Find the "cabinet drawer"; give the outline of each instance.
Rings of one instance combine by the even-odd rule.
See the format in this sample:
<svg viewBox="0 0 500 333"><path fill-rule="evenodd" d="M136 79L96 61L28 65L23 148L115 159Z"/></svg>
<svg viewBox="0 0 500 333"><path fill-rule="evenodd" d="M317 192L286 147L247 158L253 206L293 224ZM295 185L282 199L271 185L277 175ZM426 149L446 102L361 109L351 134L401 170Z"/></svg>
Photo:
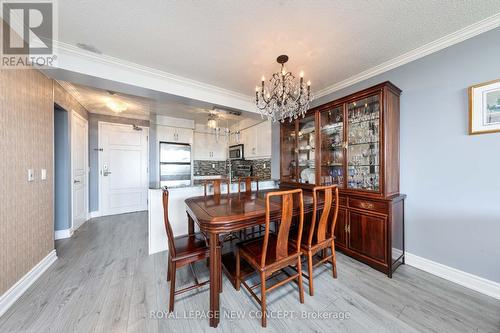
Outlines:
<svg viewBox="0 0 500 333"><path fill-rule="evenodd" d="M388 206L388 204L383 202L379 202L366 200L362 200L351 198L349 198L349 206L353 208L356 208L368 210L375 211L387 214Z"/></svg>
<svg viewBox="0 0 500 333"><path fill-rule="evenodd" d="M340 196L339 199L339 205L342 206L346 207L347 205L347 197Z"/></svg>

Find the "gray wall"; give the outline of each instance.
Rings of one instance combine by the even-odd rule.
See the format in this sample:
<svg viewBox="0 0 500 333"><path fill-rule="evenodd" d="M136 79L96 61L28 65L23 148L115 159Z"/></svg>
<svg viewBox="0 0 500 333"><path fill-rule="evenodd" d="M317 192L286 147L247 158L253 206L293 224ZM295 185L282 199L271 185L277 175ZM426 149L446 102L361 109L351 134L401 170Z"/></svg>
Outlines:
<svg viewBox="0 0 500 333"><path fill-rule="evenodd" d="M54 187L55 191L54 194L55 198L54 203L54 230L60 230L70 229L71 225L71 180L70 147L70 136L68 112L57 107L54 110Z"/></svg>
<svg viewBox="0 0 500 333"><path fill-rule="evenodd" d="M89 163L90 167L89 184L89 211L91 212L99 210L99 194L98 185L99 177L98 154L99 143L98 142L98 122L100 121L104 122L135 125L149 127L149 120L139 120L121 117L103 115L99 114L89 113Z"/></svg>
<svg viewBox="0 0 500 333"><path fill-rule="evenodd" d="M468 117L468 106L467 87L479 83L500 78L500 28L493 30L340 91L315 101L313 105L319 105L384 81L389 80L403 90L401 100L401 192L408 195L406 203L406 244L408 252L500 283L500 266L497 261L500 256L500 133L471 136L467 135Z"/></svg>

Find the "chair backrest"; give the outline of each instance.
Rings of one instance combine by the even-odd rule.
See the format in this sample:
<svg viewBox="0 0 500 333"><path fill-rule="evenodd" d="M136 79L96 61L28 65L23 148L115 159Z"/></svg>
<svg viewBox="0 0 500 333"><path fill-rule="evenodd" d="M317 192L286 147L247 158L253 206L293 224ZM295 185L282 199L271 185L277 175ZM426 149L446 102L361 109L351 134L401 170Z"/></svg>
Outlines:
<svg viewBox="0 0 500 333"><path fill-rule="evenodd" d="M167 188L165 187L163 190L163 197L162 195L164 214L164 222L166 231L169 250L171 256L174 257L176 253L176 249L175 249L173 232L169 221L168 212L168 205L169 193Z"/></svg>
<svg viewBox="0 0 500 333"><path fill-rule="evenodd" d="M302 189L296 189L292 190L270 192L266 194L266 221L264 241L262 251L261 266L265 266L270 229L271 213L271 199L274 197L281 197L281 210L279 227L277 235L277 242L275 252L277 262L278 261L300 252L300 248L303 225L304 215L303 193ZM296 253L289 254L288 249L289 233L292 222L294 204L298 206L299 212L299 230L296 248Z"/></svg>
<svg viewBox="0 0 500 333"><path fill-rule="evenodd" d="M230 183L229 179L222 178L220 179L207 180L203 182L204 186L204 195L207 196L207 189L209 185L213 185L213 195L220 195L221 193L221 184L223 183L227 184L227 192L229 195L230 191Z"/></svg>
<svg viewBox="0 0 500 333"><path fill-rule="evenodd" d="M327 230L329 222L329 219L332 208L332 204L334 203L334 211L330 226L330 231L331 233L329 238L333 237L339 209L339 190L337 185L331 185L327 186L318 186L313 188L313 210L307 243L311 247L314 236L316 232L316 242L319 243L327 239ZM319 219L319 222L317 218L317 213L318 199L321 194L324 199L324 206Z"/></svg>
<svg viewBox="0 0 500 333"><path fill-rule="evenodd" d="M241 184L244 183L245 185L245 192L250 193L252 190L252 181L255 181L256 183L256 189L258 192L259 188L259 178L254 176L250 176L246 177L239 177L238 180L238 192L242 193L241 192Z"/></svg>

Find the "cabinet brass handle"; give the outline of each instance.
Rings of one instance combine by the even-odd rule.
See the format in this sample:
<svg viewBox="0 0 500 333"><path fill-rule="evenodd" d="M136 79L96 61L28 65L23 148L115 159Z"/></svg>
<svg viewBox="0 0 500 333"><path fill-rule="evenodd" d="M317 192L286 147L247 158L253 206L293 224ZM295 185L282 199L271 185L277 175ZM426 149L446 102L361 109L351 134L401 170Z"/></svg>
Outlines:
<svg viewBox="0 0 500 333"><path fill-rule="evenodd" d="M372 203L362 202L361 201L360 205L362 208L367 209L373 209L374 207L374 205Z"/></svg>

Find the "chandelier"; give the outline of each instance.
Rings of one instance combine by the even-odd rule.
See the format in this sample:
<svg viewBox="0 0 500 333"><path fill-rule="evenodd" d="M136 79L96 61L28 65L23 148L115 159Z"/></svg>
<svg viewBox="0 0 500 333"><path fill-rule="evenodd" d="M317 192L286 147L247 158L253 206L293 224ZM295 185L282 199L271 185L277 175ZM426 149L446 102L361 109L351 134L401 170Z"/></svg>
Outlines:
<svg viewBox="0 0 500 333"><path fill-rule="evenodd" d="M287 72L284 65L289 59L287 55L281 55L277 58L277 62L281 65L281 71L273 74L267 86L265 84L265 77L263 76L261 82L261 87L256 87L256 106L260 111L263 118L265 116L274 122L278 121L283 122L288 118L290 122L296 119L300 116L304 117L309 107L310 99L310 88L311 82L304 83L303 72L300 73L300 79L297 83L296 77L290 72Z"/></svg>

